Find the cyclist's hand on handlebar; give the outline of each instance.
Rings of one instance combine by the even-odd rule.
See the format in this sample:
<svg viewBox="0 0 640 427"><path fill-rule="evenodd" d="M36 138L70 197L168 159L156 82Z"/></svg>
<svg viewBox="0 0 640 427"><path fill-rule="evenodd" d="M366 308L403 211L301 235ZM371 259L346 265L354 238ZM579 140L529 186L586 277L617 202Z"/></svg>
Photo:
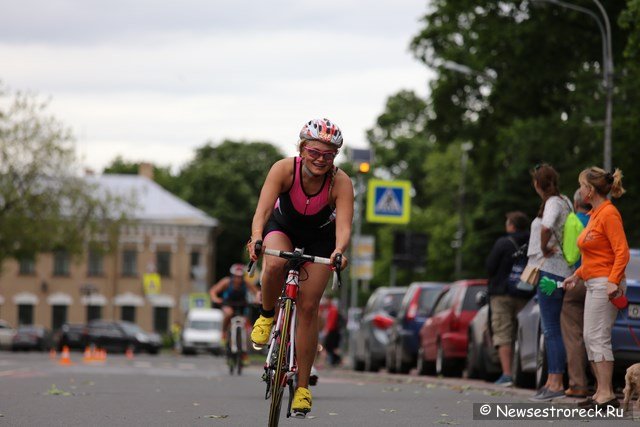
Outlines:
<svg viewBox="0 0 640 427"><path fill-rule="evenodd" d="M257 261L259 257L262 250L262 240L261 238L257 238L251 237L253 238L250 238L247 244L247 249L249 253L250 258L253 262ZM256 248L256 245L258 245L258 248Z"/></svg>
<svg viewBox="0 0 640 427"><path fill-rule="evenodd" d="M330 257L331 265L333 269L336 259L336 255L341 255L341 265L340 269L341 271L345 269L348 265L348 261L347 257L338 250L334 250Z"/></svg>

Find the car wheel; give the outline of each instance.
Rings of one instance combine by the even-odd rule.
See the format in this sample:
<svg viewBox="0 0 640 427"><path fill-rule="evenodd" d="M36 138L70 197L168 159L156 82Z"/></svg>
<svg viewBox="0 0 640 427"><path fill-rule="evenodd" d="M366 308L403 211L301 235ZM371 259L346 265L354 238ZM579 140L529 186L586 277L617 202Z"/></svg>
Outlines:
<svg viewBox="0 0 640 427"><path fill-rule="evenodd" d="M435 368L434 362L425 360L424 350L421 346L418 351L417 358L417 371L418 375L433 375Z"/></svg>
<svg viewBox="0 0 640 427"><path fill-rule="evenodd" d="M404 352L403 347L404 346L400 345L397 347L397 351L395 357L396 367L396 371L399 373L404 374L408 374L411 368L411 366L405 362L404 361Z"/></svg>
<svg viewBox="0 0 640 427"><path fill-rule="evenodd" d="M465 364L464 376L468 378L485 378L484 365L484 361L482 349L478 345L474 338L474 334L472 328L468 332L468 349Z"/></svg>
<svg viewBox="0 0 640 427"><path fill-rule="evenodd" d="M393 344L389 344L391 345L387 346L386 353L386 360L385 362L387 370L390 373L395 373L396 371L395 354L395 349Z"/></svg>
<svg viewBox="0 0 640 427"><path fill-rule="evenodd" d="M548 366L547 367L546 348L544 334L541 333L539 338L537 355L536 360L536 372L535 381L536 389L539 389L545 385L547 380Z"/></svg>
<svg viewBox="0 0 640 427"><path fill-rule="evenodd" d="M443 347L440 341L437 346L436 367L436 374L446 376L457 376L461 373L457 365L457 361L450 360L445 357Z"/></svg>
<svg viewBox="0 0 640 427"><path fill-rule="evenodd" d="M366 346L365 347L365 348L364 370L368 372L378 372L378 371L380 367L378 362L374 360L373 355L370 349Z"/></svg>
<svg viewBox="0 0 640 427"><path fill-rule="evenodd" d="M361 372L365 370L365 362L359 359L354 355L352 358L352 366L354 371L356 371Z"/></svg>
<svg viewBox="0 0 640 427"><path fill-rule="evenodd" d="M520 341L520 333L514 342L512 364L512 372L513 384L517 387L529 387L533 386L532 376L528 373L526 373L522 370L522 366L520 350L521 346Z"/></svg>

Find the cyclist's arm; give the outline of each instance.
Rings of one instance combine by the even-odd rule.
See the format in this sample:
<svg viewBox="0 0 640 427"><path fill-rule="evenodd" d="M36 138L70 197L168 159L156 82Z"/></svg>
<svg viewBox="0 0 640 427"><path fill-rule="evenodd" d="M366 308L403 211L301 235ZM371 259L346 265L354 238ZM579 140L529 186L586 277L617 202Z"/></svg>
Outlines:
<svg viewBox="0 0 640 427"><path fill-rule="evenodd" d="M276 201L280 193L290 186L293 175L293 162L291 158L287 158L278 161L272 166L266 178L262 188L252 223L251 236L251 241L248 246L250 256L253 261L257 260L254 249L255 242L262 239L264 227L273 210Z"/></svg>
<svg viewBox="0 0 640 427"><path fill-rule="evenodd" d="M336 247L334 253L345 253L349 245L354 211L354 192L351 180L342 170L338 170L335 181L333 192L335 198L336 214Z"/></svg>
<svg viewBox="0 0 640 427"><path fill-rule="evenodd" d="M224 277L211 287L209 291L210 295L211 301L220 305L223 301L221 297L218 294L225 290L229 285L230 281L229 277Z"/></svg>

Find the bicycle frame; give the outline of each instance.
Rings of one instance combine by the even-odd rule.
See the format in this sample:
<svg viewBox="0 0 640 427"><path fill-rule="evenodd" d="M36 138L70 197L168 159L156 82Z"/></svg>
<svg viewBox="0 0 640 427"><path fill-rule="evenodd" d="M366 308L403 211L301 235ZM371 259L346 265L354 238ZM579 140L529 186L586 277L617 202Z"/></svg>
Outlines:
<svg viewBox="0 0 640 427"><path fill-rule="evenodd" d="M247 332L246 328L247 322L245 316L235 316L230 319L230 326L229 343L231 352L235 354L239 352L247 353ZM238 343L236 337L238 336L235 332L240 329L240 343Z"/></svg>
<svg viewBox="0 0 640 427"><path fill-rule="evenodd" d="M288 331L289 337L289 358L288 367L285 373L286 383L294 376L297 371L297 366L295 358L295 337L297 308L296 304L299 287L299 271L296 269L291 269L288 273L283 290L282 295L279 300L278 306L283 309L286 298L292 301L292 307L289 317L290 330ZM285 310L279 309L278 316L276 324L271 333L269 340L269 348L264 367L266 370L275 368L269 364L277 344L276 341L281 331L282 325L284 321Z"/></svg>
<svg viewBox="0 0 640 427"><path fill-rule="evenodd" d="M289 252L265 249L264 254L283 258L289 260L289 269L277 304L278 312L276 323L271 332L268 343L268 350L264 368L263 379L266 383L265 399L271 398L271 404L269 416L269 426L277 426L285 387L289 387L289 403L287 407L287 418L291 417L291 407L294 389L293 378L298 372L297 360L295 355L296 345L295 339L296 329L297 307L296 303L299 289L300 269L306 262L331 265L331 260L327 258L305 255L302 249L296 248L293 252ZM339 272L342 261L341 254L337 254L333 265L334 273L334 279L333 290L340 282ZM250 275L252 274L255 263L251 262L249 266ZM256 253L260 253L261 249L258 249L258 242L256 242Z"/></svg>

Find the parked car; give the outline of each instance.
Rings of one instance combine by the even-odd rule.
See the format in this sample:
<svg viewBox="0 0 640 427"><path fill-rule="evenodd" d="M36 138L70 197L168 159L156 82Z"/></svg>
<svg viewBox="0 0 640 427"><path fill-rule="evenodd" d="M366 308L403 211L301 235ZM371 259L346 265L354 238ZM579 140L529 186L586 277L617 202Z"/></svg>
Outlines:
<svg viewBox="0 0 640 427"><path fill-rule="evenodd" d="M487 289L487 281L483 278L473 280L463 280L452 283L447 292L438 299L431 315L419 332L420 340L419 367L419 374L435 373L439 375L452 376L461 374L467 354L468 346L468 329L479 308L476 298L477 293Z"/></svg>
<svg viewBox="0 0 640 427"><path fill-rule="evenodd" d="M186 317L181 337L181 349L183 354L194 354L199 351L208 351L214 354L222 354L223 350L222 339L222 328L223 314L221 310L215 309L196 308L189 310Z"/></svg>
<svg viewBox="0 0 640 427"><path fill-rule="evenodd" d="M446 287L446 283L430 282L417 282L410 285L402 301L398 315L389 329L389 340L386 350L386 367L389 372L407 373L416 365L419 343L419 331L431 313L435 302Z"/></svg>
<svg viewBox="0 0 640 427"><path fill-rule="evenodd" d="M87 327L86 325L80 324L64 323L59 330L54 333L54 343L59 352L65 345L70 349L83 350L86 344L84 339Z"/></svg>
<svg viewBox="0 0 640 427"><path fill-rule="evenodd" d="M52 336L51 331L40 325L20 325L16 331L12 341L12 350L17 351L22 350L26 351L33 350L46 351L52 348Z"/></svg>
<svg viewBox="0 0 640 427"><path fill-rule="evenodd" d="M7 321L0 319L0 349L12 349L13 336L15 335L16 331Z"/></svg>
<svg viewBox="0 0 640 427"><path fill-rule="evenodd" d="M468 332L468 348L466 361L465 365L466 377L470 378L491 379L501 373L501 366L497 350L493 344L490 326L488 297L487 292L481 291L476 294L476 303L480 308L469 325Z"/></svg>
<svg viewBox="0 0 640 427"><path fill-rule="evenodd" d="M85 345L94 345L111 352L124 352L130 348L135 352L146 351L152 354L157 354L161 346L161 341L159 335L154 333L150 334L145 332L137 325L133 323L125 321L116 321L94 320L88 323L84 339Z"/></svg>
<svg viewBox="0 0 640 427"><path fill-rule="evenodd" d="M535 295L518 315L518 331L514 346L512 367L513 381L516 386L541 388L546 382L547 372L546 350L541 326L539 309L537 297ZM625 273L627 280L627 289L626 293L629 300L629 306L619 312L612 330L612 345L615 361L614 367L616 371L623 371L632 364L640 362L640 250L632 248L630 260Z"/></svg>
<svg viewBox="0 0 640 427"><path fill-rule="evenodd" d="M365 307L357 328L354 332L353 344L354 348L352 365L355 370L375 372L385 364L385 352L388 341L388 331L399 311L403 297L407 291L407 287L379 287L371 295Z"/></svg>

